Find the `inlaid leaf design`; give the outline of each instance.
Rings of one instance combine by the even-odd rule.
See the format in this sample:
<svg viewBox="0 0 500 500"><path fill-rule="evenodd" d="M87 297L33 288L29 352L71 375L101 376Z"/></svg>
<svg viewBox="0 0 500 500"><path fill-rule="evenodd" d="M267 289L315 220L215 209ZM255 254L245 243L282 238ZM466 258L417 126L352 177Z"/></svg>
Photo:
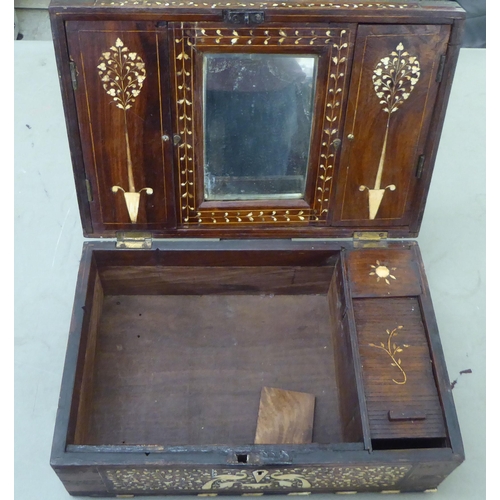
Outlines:
<svg viewBox="0 0 500 500"><path fill-rule="evenodd" d="M123 110L123 114L128 184L128 191L118 185L112 186L112 193L123 192L126 205L130 220L134 225L137 221L141 194L144 190L147 195L153 194L153 188L147 187L137 190L135 184L131 148L127 120L127 112L140 94L146 75L145 63L138 53L130 51L119 37L108 50L102 53L97 66L99 76L102 82L103 87L107 94L111 96L117 108Z"/></svg>
<svg viewBox="0 0 500 500"><path fill-rule="evenodd" d="M143 60L136 52L132 52L125 46L120 38L117 38L114 46L110 47L109 51L103 52L101 56L97 67L104 89L108 95L112 96L117 107L124 110L130 109L133 103L140 93L146 76L145 64Z"/></svg>
<svg viewBox="0 0 500 500"><path fill-rule="evenodd" d="M384 352L388 354L391 360L390 366L398 368L403 376L403 380L398 380L392 379L393 382L398 385L404 385L407 380L407 376L405 372L402 367L402 361L399 357L396 361L395 355L400 352L403 352L403 349L395 344L392 340L403 327L401 325L392 330L387 329L386 332L388 336L387 348L384 343L380 342L380 346L369 342L368 346L383 350ZM403 344L403 347L410 347L406 344Z"/></svg>
<svg viewBox="0 0 500 500"><path fill-rule="evenodd" d="M396 111L400 106L409 96L420 77L420 64L416 57L409 54L404 48L403 44L400 42L397 46L395 51L392 51L389 56L382 58L376 66L372 76L372 79L376 95L380 100L380 104L384 106L383 111L390 114Z"/></svg>

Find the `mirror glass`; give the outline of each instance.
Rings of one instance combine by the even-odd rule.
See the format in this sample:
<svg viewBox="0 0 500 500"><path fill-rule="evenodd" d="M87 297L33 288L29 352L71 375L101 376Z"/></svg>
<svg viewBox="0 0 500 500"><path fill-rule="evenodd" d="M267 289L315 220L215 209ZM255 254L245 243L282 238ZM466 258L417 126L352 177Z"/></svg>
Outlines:
<svg viewBox="0 0 500 500"><path fill-rule="evenodd" d="M304 197L309 157L317 62L317 56L311 55L211 53L204 56L204 192L205 200L251 200L274 199L299 199Z"/></svg>

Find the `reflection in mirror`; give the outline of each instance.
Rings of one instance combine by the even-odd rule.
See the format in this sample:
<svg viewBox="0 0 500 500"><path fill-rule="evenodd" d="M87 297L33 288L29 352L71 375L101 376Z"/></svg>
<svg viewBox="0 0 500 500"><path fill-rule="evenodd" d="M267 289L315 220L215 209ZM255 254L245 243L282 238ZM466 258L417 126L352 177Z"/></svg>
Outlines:
<svg viewBox="0 0 500 500"><path fill-rule="evenodd" d="M304 197L309 155L317 56L299 56L249 53L243 54L213 53L204 55L204 172L205 200L299 199Z"/></svg>

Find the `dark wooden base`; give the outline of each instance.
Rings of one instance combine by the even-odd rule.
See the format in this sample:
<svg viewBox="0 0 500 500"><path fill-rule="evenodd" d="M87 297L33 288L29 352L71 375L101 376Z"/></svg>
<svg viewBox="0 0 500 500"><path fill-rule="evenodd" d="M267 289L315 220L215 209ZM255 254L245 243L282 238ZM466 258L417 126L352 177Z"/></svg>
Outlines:
<svg viewBox="0 0 500 500"><path fill-rule="evenodd" d="M413 243L388 243L377 248L356 248L349 242L231 241L158 243L153 250L115 250L110 243L85 243L80 272L54 439L51 464L72 495L192 494L331 491L421 491L434 488L463 460L463 449L436 325L418 247ZM310 394L316 400L311 444L254 444L261 393L263 386Z"/></svg>
<svg viewBox="0 0 500 500"><path fill-rule="evenodd" d="M106 296L98 334L89 433L82 444L211 445L241 445L252 443L255 435L261 387L272 384L291 390L318 394L314 440L319 443L335 443L341 439L330 324L326 297L318 295L262 295ZM284 311L277 322L276 311Z"/></svg>

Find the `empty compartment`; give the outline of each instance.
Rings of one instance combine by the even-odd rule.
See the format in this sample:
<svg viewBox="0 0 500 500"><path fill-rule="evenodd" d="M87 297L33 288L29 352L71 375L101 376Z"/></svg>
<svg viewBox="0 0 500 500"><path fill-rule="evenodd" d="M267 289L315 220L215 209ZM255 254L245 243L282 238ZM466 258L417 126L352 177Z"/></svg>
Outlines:
<svg viewBox="0 0 500 500"><path fill-rule="evenodd" d="M254 442L262 387L273 387L312 394L315 398L313 442L323 444L363 441L358 403L353 401L347 421L340 413L345 389L339 386L339 377L355 388L351 365L335 366L338 325L337 310L345 301L339 276L339 251L295 251L94 251L91 259L86 308L88 318L82 337L68 444L92 445L158 445L162 446L249 445Z"/></svg>

